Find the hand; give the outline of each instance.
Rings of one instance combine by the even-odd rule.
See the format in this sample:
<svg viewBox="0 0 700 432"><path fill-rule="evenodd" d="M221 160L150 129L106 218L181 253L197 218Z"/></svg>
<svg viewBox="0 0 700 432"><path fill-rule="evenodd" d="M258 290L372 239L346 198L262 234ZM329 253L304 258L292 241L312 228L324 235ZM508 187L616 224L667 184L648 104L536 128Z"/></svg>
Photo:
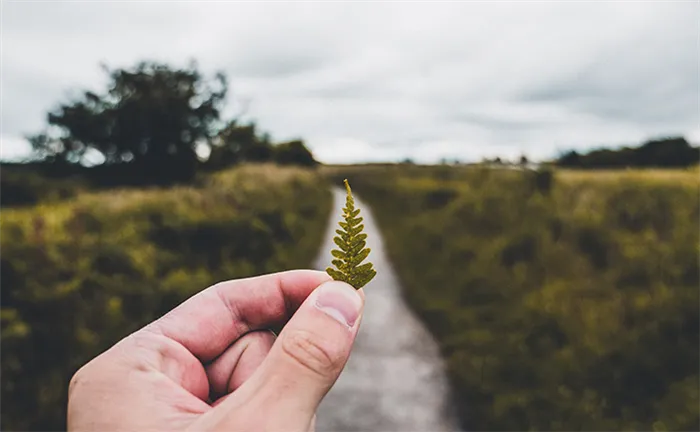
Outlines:
<svg viewBox="0 0 700 432"><path fill-rule="evenodd" d="M318 405L337 379L347 360L358 329L364 302L364 295L345 283L332 281L324 272L299 270L219 283L197 294L161 318L127 337L80 369L70 381L68 406L68 431L80 431L223 430L230 431L311 431ZM277 338L267 329L288 322Z"/></svg>

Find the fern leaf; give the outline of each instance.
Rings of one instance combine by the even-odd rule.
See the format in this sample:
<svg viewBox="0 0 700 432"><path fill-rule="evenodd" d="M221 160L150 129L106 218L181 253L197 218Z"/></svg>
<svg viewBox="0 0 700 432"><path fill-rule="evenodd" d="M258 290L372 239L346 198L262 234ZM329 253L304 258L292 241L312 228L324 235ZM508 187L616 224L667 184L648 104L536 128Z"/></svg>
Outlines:
<svg viewBox="0 0 700 432"><path fill-rule="evenodd" d="M365 260L369 254L370 250L371 249L366 249L362 250L356 255L349 259L348 261L353 267L358 266L361 262Z"/></svg>
<svg viewBox="0 0 700 432"><path fill-rule="evenodd" d="M359 216L361 210L355 207L351 189L346 178L344 182L347 191L346 204L343 210L343 220L338 223L341 228L335 231L337 235L333 240L340 250L335 249L330 252L335 259L331 262L336 268L327 267L326 271L333 279L349 283L356 289L360 289L375 277L376 273L371 262L361 264L369 255L370 249L366 247L367 234L361 233L364 229L363 218Z"/></svg>
<svg viewBox="0 0 700 432"><path fill-rule="evenodd" d="M329 267L325 271L335 280L346 282L346 278L345 274L339 271Z"/></svg>
<svg viewBox="0 0 700 432"><path fill-rule="evenodd" d="M345 241L342 238L336 237L334 239L335 244L338 245L339 248L345 252L347 252L350 247L350 245Z"/></svg>

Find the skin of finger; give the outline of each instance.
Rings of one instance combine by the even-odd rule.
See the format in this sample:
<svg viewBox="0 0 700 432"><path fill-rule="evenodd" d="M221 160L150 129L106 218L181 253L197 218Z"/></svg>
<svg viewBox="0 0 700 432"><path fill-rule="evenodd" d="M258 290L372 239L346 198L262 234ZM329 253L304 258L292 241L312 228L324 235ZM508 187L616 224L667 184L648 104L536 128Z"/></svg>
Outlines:
<svg viewBox="0 0 700 432"><path fill-rule="evenodd" d="M163 374L201 400L206 401L210 392L209 381L204 367L199 360L188 351L185 347L173 340L158 334L152 334L148 332L137 332L126 339L123 348L125 355L140 359L144 362L150 359L153 369ZM135 364L142 364L137 360Z"/></svg>
<svg viewBox="0 0 700 432"><path fill-rule="evenodd" d="M253 373L260 365L271 349L277 336L271 331L263 330L248 333L238 340L221 355L205 368L210 385L210 391L218 398L211 403L215 406L221 403L227 395L240 387ZM364 302L365 299L364 289L357 290Z"/></svg>
<svg viewBox="0 0 700 432"><path fill-rule="evenodd" d="M217 425L221 427L235 426L255 430L307 431L320 402L334 383L345 364L362 319L362 314L351 329L343 325L312 305L312 301L306 301L280 334L264 362L242 386L200 419L196 425L205 430L211 430Z"/></svg>
<svg viewBox="0 0 700 432"><path fill-rule="evenodd" d="M208 288L189 299L149 326L150 331L161 334L180 343L202 362L207 363L217 357L237 339L250 331L269 328L285 323L294 312L316 287L331 279L325 272L309 270L294 270L250 278L223 282Z"/></svg>
<svg viewBox="0 0 700 432"><path fill-rule="evenodd" d="M210 385L210 392L218 398L233 391L242 385L253 373L262 362L269 352L276 338L271 331L256 331L247 334L240 338L221 355L205 368Z"/></svg>

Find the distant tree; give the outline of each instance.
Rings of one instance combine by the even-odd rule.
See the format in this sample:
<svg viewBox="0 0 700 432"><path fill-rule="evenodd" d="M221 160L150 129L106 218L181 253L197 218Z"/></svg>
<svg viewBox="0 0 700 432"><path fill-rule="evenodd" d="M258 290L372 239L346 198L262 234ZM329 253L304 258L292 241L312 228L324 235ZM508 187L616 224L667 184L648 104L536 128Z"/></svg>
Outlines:
<svg viewBox="0 0 700 432"><path fill-rule="evenodd" d="M131 69L104 69L109 76L108 89L102 94L87 91L76 101L62 105L48 115L48 123L61 132L55 134L43 133L31 137L30 142L39 156L48 161L60 161L73 164L81 162L90 153L99 153L107 165L131 164L139 174L155 182L165 182L190 179L194 175L198 161L195 149L197 145L210 142L215 133L227 89L227 78L219 72L212 80L205 80L194 64L182 69L174 69L166 65L152 62L142 62Z"/></svg>
<svg viewBox="0 0 700 432"><path fill-rule="evenodd" d="M638 147L623 147L619 149L596 149L586 154L581 155L574 151L569 152L561 156L557 161L557 165L565 167L588 168L614 168L637 167L685 167L700 163L700 149L693 147L681 136L647 141Z"/></svg>
<svg viewBox="0 0 700 432"><path fill-rule="evenodd" d="M529 163L528 158L524 155L522 155L519 160L519 165L524 166L525 166Z"/></svg>
<svg viewBox="0 0 700 432"><path fill-rule="evenodd" d="M317 163L310 151L300 139L288 142L279 144L273 147L274 160L280 164L308 166L315 166Z"/></svg>
<svg viewBox="0 0 700 432"><path fill-rule="evenodd" d="M577 151L573 150L568 152L563 155L558 159L557 164L564 167L576 167L581 166L581 158Z"/></svg>
<svg viewBox="0 0 700 432"><path fill-rule="evenodd" d="M220 169L237 163L248 162L262 162L272 160L272 145L269 141L269 135L265 134L261 137L258 137L255 123L240 125L234 120L228 123L217 135L212 141L212 151L208 163L213 168Z"/></svg>
<svg viewBox="0 0 700 432"><path fill-rule="evenodd" d="M635 151L634 155L636 164L639 166L681 167L696 164L700 162L700 150L691 146L684 137L673 137L669 138L648 141Z"/></svg>
<svg viewBox="0 0 700 432"><path fill-rule="evenodd" d="M212 149L211 154L206 164L209 169L221 169L238 163L251 162L264 162L273 161L279 164L290 165L313 166L317 163L311 152L301 140L297 140L276 144L272 143L269 134L265 133L258 135L255 124L238 125L236 121L231 121L219 133L212 142Z"/></svg>
<svg viewBox="0 0 700 432"><path fill-rule="evenodd" d="M271 143L260 141L255 141L250 147L244 148L241 155L243 161L250 162L265 162L270 161L274 159L274 149Z"/></svg>

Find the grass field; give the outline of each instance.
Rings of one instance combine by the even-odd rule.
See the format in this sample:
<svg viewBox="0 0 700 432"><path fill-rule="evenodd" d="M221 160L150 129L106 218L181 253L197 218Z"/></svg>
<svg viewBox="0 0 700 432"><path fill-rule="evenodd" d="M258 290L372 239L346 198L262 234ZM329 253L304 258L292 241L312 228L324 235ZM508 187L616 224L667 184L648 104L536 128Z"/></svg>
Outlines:
<svg viewBox="0 0 700 432"><path fill-rule="evenodd" d="M115 190L96 193L80 193L67 200L14 209L3 208L1 229L2 329L2 430L63 430L65 426L65 409L68 380L80 366L127 334L158 317L196 292L222 280L296 268L309 268L318 251L330 211L331 195L325 182L314 171L270 166L247 166L209 177L196 187L142 190Z"/></svg>
<svg viewBox="0 0 700 432"><path fill-rule="evenodd" d="M440 342L464 427L470 430L700 430L698 386L699 342L699 254L700 180L698 169L682 171L574 171L538 172L467 167L396 166L328 167L324 173L336 180L347 176L360 197L368 201L384 235L391 258L402 281L408 301Z"/></svg>
<svg viewBox="0 0 700 432"><path fill-rule="evenodd" d="M630 182L653 183L677 183L687 185L692 187L697 185L700 180L700 169L696 168L690 169L678 169L674 170L666 169L642 170L643 169L627 170L599 170L595 171L575 170L558 170L558 179L567 182Z"/></svg>

